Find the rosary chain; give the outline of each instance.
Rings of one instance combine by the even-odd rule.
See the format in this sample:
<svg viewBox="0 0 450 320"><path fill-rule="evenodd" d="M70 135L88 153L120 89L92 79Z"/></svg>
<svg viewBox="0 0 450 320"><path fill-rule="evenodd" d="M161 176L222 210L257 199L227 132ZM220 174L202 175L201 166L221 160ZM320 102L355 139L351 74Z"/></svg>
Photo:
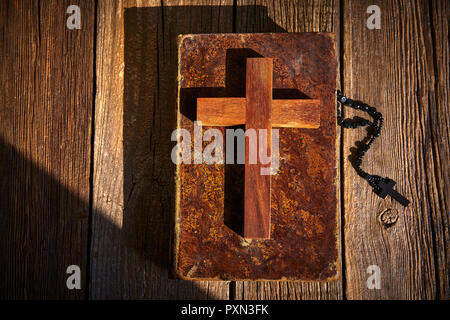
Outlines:
<svg viewBox="0 0 450 320"><path fill-rule="evenodd" d="M355 169L359 175L368 181L368 182L373 188L378 189L378 184L384 179L377 175L372 175L364 171L361 167L363 157L370 148L376 138L380 136L384 121L381 113L376 110L377 109L362 102L353 100L344 96L338 89L337 94L337 99L340 104L359 110L366 112L372 117L373 121L371 121L364 119L359 120L351 119L344 119L342 116L342 111L338 104L337 109L337 124L345 128L356 128L365 126L369 126L371 129L369 132L369 141L359 148L355 165Z"/></svg>

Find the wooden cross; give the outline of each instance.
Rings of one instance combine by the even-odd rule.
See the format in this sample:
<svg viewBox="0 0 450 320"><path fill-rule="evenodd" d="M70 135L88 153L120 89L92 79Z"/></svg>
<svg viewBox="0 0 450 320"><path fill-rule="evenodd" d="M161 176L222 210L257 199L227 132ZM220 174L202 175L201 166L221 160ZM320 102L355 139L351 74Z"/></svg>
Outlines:
<svg viewBox="0 0 450 320"><path fill-rule="evenodd" d="M294 99L272 100L273 58L248 58L246 62L246 98L197 98L197 120L202 121L202 125L209 126L232 126L245 124L246 129L267 129L267 154L271 155L271 127L318 128L320 124L320 101L312 99ZM270 167L270 163L264 165L260 163L250 164L248 159L250 147L249 143L258 143L246 138L245 157L244 231L244 238L266 239L270 238L270 214L271 200L270 175L261 175L261 168Z"/></svg>

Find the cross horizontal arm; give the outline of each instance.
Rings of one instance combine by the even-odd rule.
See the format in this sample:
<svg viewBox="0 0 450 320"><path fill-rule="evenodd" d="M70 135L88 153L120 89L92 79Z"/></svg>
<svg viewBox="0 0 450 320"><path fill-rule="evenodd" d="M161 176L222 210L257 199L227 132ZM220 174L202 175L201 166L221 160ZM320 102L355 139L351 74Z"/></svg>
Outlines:
<svg viewBox="0 0 450 320"><path fill-rule="evenodd" d="M276 99L272 101L272 127L314 128L319 128L320 124L320 100L314 99L286 99L280 100ZM202 125L207 126L231 126L245 124L246 120L246 98L197 98L197 121L202 121Z"/></svg>

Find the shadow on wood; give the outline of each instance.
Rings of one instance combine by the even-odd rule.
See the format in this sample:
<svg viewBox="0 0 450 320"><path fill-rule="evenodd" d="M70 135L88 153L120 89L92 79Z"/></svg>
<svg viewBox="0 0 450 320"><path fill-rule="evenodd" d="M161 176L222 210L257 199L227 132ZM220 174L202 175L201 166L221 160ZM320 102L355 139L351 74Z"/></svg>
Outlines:
<svg viewBox="0 0 450 320"><path fill-rule="evenodd" d="M0 136L0 174L2 178L0 188L0 230L2 237L0 244L0 299L83 299L86 295L86 268L87 238L70 239L70 234L64 234L64 230L77 230L82 233L89 216L89 202L75 194L49 173ZM70 275L66 274L68 265L79 265L81 270L81 290L68 290L66 284L67 279ZM106 225L110 224L105 220Z"/></svg>

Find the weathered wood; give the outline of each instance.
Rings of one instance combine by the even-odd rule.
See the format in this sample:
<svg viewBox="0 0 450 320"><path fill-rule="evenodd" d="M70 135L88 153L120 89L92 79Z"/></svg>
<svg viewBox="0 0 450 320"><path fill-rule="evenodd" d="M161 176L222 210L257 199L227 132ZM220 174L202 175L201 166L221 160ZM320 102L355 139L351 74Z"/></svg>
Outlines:
<svg viewBox="0 0 450 320"><path fill-rule="evenodd" d="M98 1L97 68L93 70L94 1L80 1L82 30L65 29L67 1L1 1L0 6L0 63L2 78L0 85L0 173L3 178L0 187L1 233L0 298L85 298L87 219L89 208L89 158L93 71L98 75L95 120L95 164L90 286L92 298L228 298L228 284L220 282L186 283L167 279L168 215L172 202L167 161L167 121L173 120L174 96L176 53L173 39L178 33L227 32L339 31L339 1L258 1L250 6L246 0L238 0L233 24L233 5L231 1L171 1L162 9L158 1ZM347 298L449 298L450 240L448 222L449 202L449 50L448 39L449 3L445 0L432 0L401 4L341 1L344 9L345 73L345 93L373 104L385 114L387 128L368 154L366 170L391 176L414 203L404 211L377 197L346 163L342 195L347 194L345 208L352 210L346 217L347 294ZM342 282L238 282L232 285L231 297L242 299L342 299ZM382 290L366 290L366 265L381 261ZM69 264L80 265L82 274L82 290L67 290L65 270ZM382 30L365 29L367 5L378 4L382 9ZM386 230L374 216L385 208L397 210L398 222ZM347 162L348 150L360 135L346 131L343 162Z"/></svg>
<svg viewBox="0 0 450 320"><path fill-rule="evenodd" d="M430 19L432 28L433 50L435 78L435 99L438 112L433 112L433 108L430 110L431 126L433 141L432 147L434 155L433 160L434 172L429 168L429 174L436 179L436 184L437 188L433 198L433 216L435 232L435 249L438 268L438 287L439 299L450 299L450 231L449 229L450 195L450 151L450 62L449 37L450 5L449 1L443 0L434 0L429 3L431 7Z"/></svg>
<svg viewBox="0 0 450 320"><path fill-rule="evenodd" d="M89 204L89 187L91 132L91 119L93 100L93 85L94 1L79 1L82 22L80 30L70 30L66 27L67 11L70 1L0 1L0 167L0 298L5 299L83 299L86 295L85 281L86 277ZM69 265L78 265L81 270L81 290L69 290L65 283L69 276L66 271Z"/></svg>
<svg viewBox="0 0 450 320"><path fill-rule="evenodd" d="M272 127L314 128L318 128L320 125L320 100L314 99L272 99ZM197 121L201 121L203 126L234 126L244 124L246 120L245 114L246 98L197 98Z"/></svg>
<svg viewBox="0 0 450 320"><path fill-rule="evenodd" d="M343 90L346 95L374 106L384 115L385 123L382 133L364 159L363 167L367 172L389 177L397 182L396 189L412 201L407 209L390 199L382 199L373 193L371 187L356 174L347 158L351 156L350 148L366 134L363 130L345 130L344 137L345 194L344 198L345 218L345 242L346 294L348 299L434 299L438 297L438 285L444 298L448 296L448 257L444 254L448 247L448 205L444 199L448 199L444 184L448 176L448 100L443 100L448 89L448 59L441 60L445 54L433 52L433 31L430 26L436 21L448 20L448 9L431 13L427 1L400 2L396 1L377 2L381 12L381 29L369 30L365 24L369 15L365 11L374 1L345 1L344 6L344 47L344 79ZM369 289L366 282L369 276L367 270L372 264L380 267L381 289ZM441 42L443 51L448 53L448 29L434 30L435 43ZM349 109L345 115L349 117L359 114ZM388 227L382 222L389 219L396 222ZM437 7L444 9L443 2L433 4L433 10ZM441 98L436 100L436 87ZM440 60L433 61L434 56ZM435 69L440 70L436 76Z"/></svg>
<svg viewBox="0 0 450 320"><path fill-rule="evenodd" d="M245 238L265 239L270 238L270 224L271 190L270 186L271 178L271 174L262 174L261 169L270 168L270 162L262 164L261 158L261 153L266 157L271 155L271 131L273 59L271 58L247 58L246 93L246 130L254 130L258 134L254 137L246 136L245 151L245 169L244 212L244 227L243 234ZM260 129L264 129L266 133L265 149L263 146L264 142L261 143L260 134ZM251 151L256 157L256 163L251 163Z"/></svg>
<svg viewBox="0 0 450 320"><path fill-rule="evenodd" d="M232 1L174 1L164 2L164 8L159 1L99 1L98 8L97 64L97 91L95 115L94 194L93 203L94 209L92 231L91 298L178 299L182 298L217 299L228 298L229 286L228 282L191 282L169 279L168 273L171 223L170 217L174 209L174 167L170 158L171 148L170 137L175 125L177 59L176 36L181 33L215 33L232 31Z"/></svg>
<svg viewBox="0 0 450 320"><path fill-rule="evenodd" d="M335 30L335 25L339 15L338 6L338 2L330 1L298 2L300 1L256 1L255 5L250 5L245 1L242 0L237 2L236 15L236 32L280 32L284 31L295 32L331 32ZM338 281L324 282L266 282L262 281L246 282L236 282L233 289L234 298L239 299L338 299L342 298L342 283L340 278Z"/></svg>

